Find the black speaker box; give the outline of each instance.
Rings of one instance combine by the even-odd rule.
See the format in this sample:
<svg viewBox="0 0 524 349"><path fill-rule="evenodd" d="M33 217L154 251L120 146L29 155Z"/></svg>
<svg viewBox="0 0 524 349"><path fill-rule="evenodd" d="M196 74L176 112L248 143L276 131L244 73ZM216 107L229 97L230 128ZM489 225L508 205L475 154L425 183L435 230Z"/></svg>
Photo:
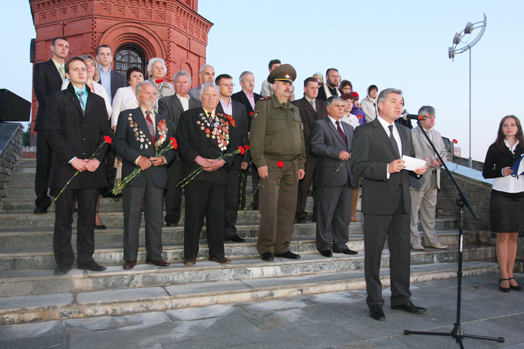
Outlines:
<svg viewBox="0 0 524 349"><path fill-rule="evenodd" d="M30 119L31 103L23 98L6 89L0 89L0 122L8 121L23 122L29 122Z"/></svg>

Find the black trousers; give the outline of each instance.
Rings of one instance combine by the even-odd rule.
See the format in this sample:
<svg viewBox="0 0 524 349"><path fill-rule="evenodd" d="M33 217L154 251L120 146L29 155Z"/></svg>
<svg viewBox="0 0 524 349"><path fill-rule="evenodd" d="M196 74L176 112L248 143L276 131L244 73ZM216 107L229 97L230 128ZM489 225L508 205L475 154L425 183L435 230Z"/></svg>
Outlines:
<svg viewBox="0 0 524 349"><path fill-rule="evenodd" d="M165 200L166 213L165 220L166 224L170 222L177 224L179 221L181 216L182 200L182 192L183 188L176 185L183 180L182 173L182 169L183 165L182 161L173 161L168 167L168 186L166 191Z"/></svg>
<svg viewBox="0 0 524 349"><path fill-rule="evenodd" d="M109 144L108 149L105 156L105 172L107 183L108 183L107 188L102 188L104 189L104 193L102 194L108 193L113 190L113 189L115 182L117 169L114 166L116 156L116 152L113 149L111 144Z"/></svg>
<svg viewBox="0 0 524 349"><path fill-rule="evenodd" d="M36 165L35 192L37 197L35 201L36 206L47 208L51 205L52 200L48 195L48 182L51 168L52 158L52 149L47 142L43 131L37 131L37 151L36 158L37 162Z"/></svg>
<svg viewBox="0 0 524 349"><path fill-rule="evenodd" d="M207 239L210 257L219 257L224 256L225 220L225 208L226 184L218 184L207 181L192 180L185 187L185 211L184 234L184 256L186 259L197 258L199 247L199 240L205 215L206 221L206 225Z"/></svg>
<svg viewBox="0 0 524 349"><path fill-rule="evenodd" d="M397 210L393 215L387 216L364 214L365 270L366 287L368 296L366 301L369 307L379 304L381 305L385 302L382 296L382 286L379 275L381 258L384 245L387 238L390 255L391 302L392 306L405 304L410 301L411 294L410 289L410 213L405 213L403 196L401 195L399 201Z"/></svg>
<svg viewBox="0 0 524 349"><path fill-rule="evenodd" d="M308 193L311 183L314 179L314 175L316 162L316 158L307 158L305 166L305 175L303 179L299 181L298 187L297 204L295 219L302 218L307 218L307 214L306 209ZM313 210L313 218L317 217L317 197L316 188L317 187L313 186L313 199L314 203Z"/></svg>
<svg viewBox="0 0 524 349"><path fill-rule="evenodd" d="M75 197L78 204L77 237L77 264L86 264L93 261L94 245L94 233L96 204L99 188L94 189L66 189L58 198L56 202L55 225L54 229L53 244L55 260L58 267L71 267L74 262L74 253L71 242L72 236L72 230L71 213L73 210L75 202Z"/></svg>
<svg viewBox="0 0 524 349"><path fill-rule="evenodd" d="M225 209L225 238L227 239L237 234L236 223L238 215L238 211L240 183L239 178L241 171L236 169L233 167L228 170L227 177L226 198Z"/></svg>
<svg viewBox="0 0 524 349"><path fill-rule="evenodd" d="M163 197L164 189L156 186L151 177L150 173L145 173L149 178L147 184L143 186L129 186L123 189L122 196L124 215L124 261L136 261L138 252L139 242L139 230L141 222L141 216L142 206L144 209L146 259L154 261L162 259L162 227L163 205Z"/></svg>

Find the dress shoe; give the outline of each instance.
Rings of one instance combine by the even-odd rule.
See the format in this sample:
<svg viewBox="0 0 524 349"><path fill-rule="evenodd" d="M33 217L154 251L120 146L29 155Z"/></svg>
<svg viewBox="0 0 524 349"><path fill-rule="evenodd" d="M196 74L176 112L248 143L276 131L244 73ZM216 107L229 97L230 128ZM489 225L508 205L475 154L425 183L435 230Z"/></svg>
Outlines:
<svg viewBox="0 0 524 349"><path fill-rule="evenodd" d="M196 259L194 258L186 258L184 261L184 265L189 266L194 266L196 262Z"/></svg>
<svg viewBox="0 0 524 349"><path fill-rule="evenodd" d="M261 254L261 259L264 261L274 261L274 257L273 253L269 252L268 252Z"/></svg>
<svg viewBox="0 0 524 349"><path fill-rule="evenodd" d="M101 230L106 229L107 229L105 225L101 224L99 225L95 225L95 229Z"/></svg>
<svg viewBox="0 0 524 349"><path fill-rule="evenodd" d="M106 267L100 265L94 261L91 261L91 262L84 264L79 264L77 265L77 269L86 270L97 272L103 271L107 269Z"/></svg>
<svg viewBox="0 0 524 349"><path fill-rule="evenodd" d="M124 271L125 270L129 270L134 268L136 264L136 261L126 261L123 266Z"/></svg>
<svg viewBox="0 0 524 349"><path fill-rule="evenodd" d="M381 321L385 321L386 319L381 305L377 304L378 305L372 305L370 308L370 315L373 319Z"/></svg>
<svg viewBox="0 0 524 349"><path fill-rule="evenodd" d="M54 275L59 276L67 275L71 268L72 267L57 267L54 271Z"/></svg>
<svg viewBox="0 0 524 349"><path fill-rule="evenodd" d="M347 249L339 252L334 252L337 253L341 253L350 255L354 255L358 254L358 252L350 249L348 247Z"/></svg>
<svg viewBox="0 0 524 349"><path fill-rule="evenodd" d="M47 208L42 206L39 206L35 208L33 212L35 214L43 214L47 213Z"/></svg>
<svg viewBox="0 0 524 349"><path fill-rule="evenodd" d="M391 306L392 309L397 310L403 310L410 313L421 314L426 312L427 310L426 308L415 306L411 301L407 302L407 303L399 305Z"/></svg>
<svg viewBox="0 0 524 349"><path fill-rule="evenodd" d="M513 290L520 291L522 291L522 287L521 286L517 284L518 285L514 286L510 284L510 288ZM514 277L512 277L507 280L515 280Z"/></svg>
<svg viewBox="0 0 524 349"><path fill-rule="evenodd" d="M151 260L146 259L146 263L148 264L152 264L159 267L167 267L171 264L162 259L153 261Z"/></svg>
<svg viewBox="0 0 524 349"><path fill-rule="evenodd" d="M414 244L416 245L412 245L411 248L411 249L416 250L424 250L424 247L420 244Z"/></svg>
<svg viewBox="0 0 524 349"><path fill-rule="evenodd" d="M242 238L236 234L231 237L224 240L229 241L240 243L241 243L246 241L246 239Z"/></svg>
<svg viewBox="0 0 524 349"><path fill-rule="evenodd" d="M299 217L296 219L296 223L306 223L306 219L303 217Z"/></svg>
<svg viewBox="0 0 524 349"><path fill-rule="evenodd" d="M436 243L438 244L431 245L428 247L439 249L447 249L448 247L448 246L440 244L441 243Z"/></svg>
<svg viewBox="0 0 524 349"><path fill-rule="evenodd" d="M499 287L500 291L507 293L510 292L510 287L502 287L501 285L502 281L508 281L509 283L509 279L500 279L499 282Z"/></svg>
<svg viewBox="0 0 524 349"><path fill-rule="evenodd" d="M300 259L301 257L301 256L290 251L287 251L287 252L280 254L276 254L275 252L274 256L277 257L285 258L290 259Z"/></svg>
<svg viewBox="0 0 524 349"><path fill-rule="evenodd" d="M179 221L179 220L166 217L165 221L166 225L166 226L170 227L171 226L177 226Z"/></svg>
<svg viewBox="0 0 524 349"><path fill-rule="evenodd" d="M350 220L352 221L350 222L358 222L358 219L356 217L352 216Z"/></svg>
<svg viewBox="0 0 524 349"><path fill-rule="evenodd" d="M320 254L325 257L333 257L333 255L332 251L328 250L322 250L324 251L320 251Z"/></svg>
<svg viewBox="0 0 524 349"><path fill-rule="evenodd" d="M216 263L223 264L230 264L231 262L231 260L224 256L216 257L211 257L210 255L209 260L211 261L218 262Z"/></svg>

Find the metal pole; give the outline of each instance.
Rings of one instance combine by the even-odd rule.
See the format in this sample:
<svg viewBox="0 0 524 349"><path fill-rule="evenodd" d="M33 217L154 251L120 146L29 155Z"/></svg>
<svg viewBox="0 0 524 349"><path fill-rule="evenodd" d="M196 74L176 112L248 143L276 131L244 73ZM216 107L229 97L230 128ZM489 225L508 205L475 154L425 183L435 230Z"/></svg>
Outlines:
<svg viewBox="0 0 524 349"><path fill-rule="evenodd" d="M471 47L469 50L469 155L468 164L469 168L472 168L472 157L471 132L472 125L471 122Z"/></svg>

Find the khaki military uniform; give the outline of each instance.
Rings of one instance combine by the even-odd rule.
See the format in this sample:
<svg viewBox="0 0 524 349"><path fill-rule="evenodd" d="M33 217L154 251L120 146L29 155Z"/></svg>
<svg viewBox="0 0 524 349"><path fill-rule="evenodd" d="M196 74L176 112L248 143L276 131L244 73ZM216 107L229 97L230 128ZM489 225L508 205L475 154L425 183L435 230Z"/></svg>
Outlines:
<svg viewBox="0 0 524 349"><path fill-rule="evenodd" d="M268 178L260 180L260 201L261 219L258 237L258 250L260 254L269 252L280 254L288 251L292 233L297 200L298 178L298 170L303 169L306 161L305 146L301 120L298 107L288 102L284 107L274 95L270 98L260 99L256 104L251 127L250 142L252 162L259 168L263 166L268 166ZM283 164L283 168L276 166L280 160Z"/></svg>

